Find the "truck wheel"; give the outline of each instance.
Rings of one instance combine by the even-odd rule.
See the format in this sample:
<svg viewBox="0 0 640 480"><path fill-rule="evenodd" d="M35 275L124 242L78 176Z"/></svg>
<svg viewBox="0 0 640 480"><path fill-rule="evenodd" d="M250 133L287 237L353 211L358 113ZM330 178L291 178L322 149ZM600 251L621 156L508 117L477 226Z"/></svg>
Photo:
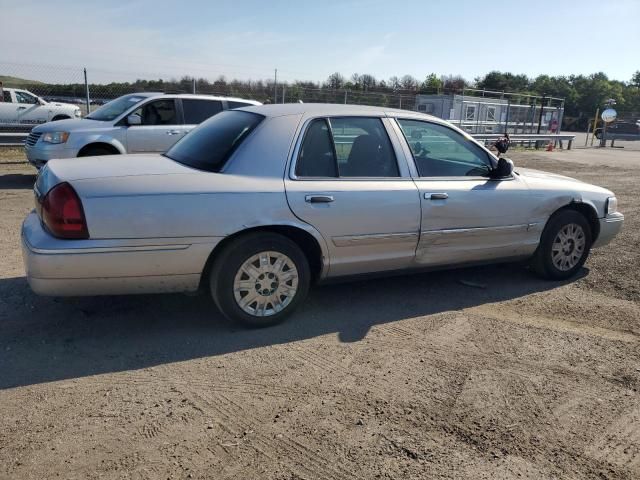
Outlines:
<svg viewBox="0 0 640 480"><path fill-rule="evenodd" d="M305 298L310 284L310 270L308 260L298 245L285 236L267 232L257 232L241 237L229 245L220 253L213 266L209 277L211 294L220 311L228 318L250 327L265 327L280 323L296 309Z"/></svg>
<svg viewBox="0 0 640 480"><path fill-rule="evenodd" d="M591 229L587 220L581 213L571 210L563 210L554 214L547 223L541 237L541 241L532 259L531 265L534 271L544 278L555 280L560 280L572 277L584 264L589 254L592 242Z"/></svg>

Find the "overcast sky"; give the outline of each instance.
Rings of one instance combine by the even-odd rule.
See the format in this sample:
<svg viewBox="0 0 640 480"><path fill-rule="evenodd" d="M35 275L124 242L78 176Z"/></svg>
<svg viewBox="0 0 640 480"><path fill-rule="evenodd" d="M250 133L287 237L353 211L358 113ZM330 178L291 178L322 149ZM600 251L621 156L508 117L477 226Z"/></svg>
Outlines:
<svg viewBox="0 0 640 480"><path fill-rule="evenodd" d="M489 0L481 1L375 0L273 1L255 0L214 1L197 0L57 1L0 0L0 74L36 77L41 80L74 81L77 73L50 66L87 66L92 81L131 80L140 77L175 77L189 75L213 79L219 75L241 78L271 78L277 66L280 80L323 80L335 70L349 76L353 73L370 73L380 79L407 74L423 79L428 73L461 75L469 80L495 69L534 76L541 74L587 74L603 70L611 78L628 81L635 70L640 70L640 0Z"/></svg>

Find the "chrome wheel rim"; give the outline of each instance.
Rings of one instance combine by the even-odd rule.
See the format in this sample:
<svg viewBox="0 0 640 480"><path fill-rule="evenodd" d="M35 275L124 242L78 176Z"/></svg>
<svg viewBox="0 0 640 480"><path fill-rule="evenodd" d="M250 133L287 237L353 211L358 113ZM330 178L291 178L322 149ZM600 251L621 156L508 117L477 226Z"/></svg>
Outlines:
<svg viewBox="0 0 640 480"><path fill-rule="evenodd" d="M572 223L563 226L559 231L553 242L552 249L552 261L555 267L562 271L566 271L575 267L583 256L586 244L586 238L583 228L579 225Z"/></svg>
<svg viewBox="0 0 640 480"><path fill-rule="evenodd" d="M264 251L252 256L242 264L235 275L233 287L235 300L238 306L247 314L258 317L265 317L277 314L283 310L291 303L297 292L299 277L297 269L293 261L283 253L272 251Z"/></svg>

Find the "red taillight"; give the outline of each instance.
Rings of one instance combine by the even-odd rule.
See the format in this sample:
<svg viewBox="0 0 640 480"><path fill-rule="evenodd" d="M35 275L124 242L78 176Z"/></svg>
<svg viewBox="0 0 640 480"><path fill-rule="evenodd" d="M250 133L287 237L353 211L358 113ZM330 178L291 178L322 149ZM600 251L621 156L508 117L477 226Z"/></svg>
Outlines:
<svg viewBox="0 0 640 480"><path fill-rule="evenodd" d="M47 193L42 202L42 221L51 233L56 237L68 239L87 239L89 236L83 209L81 202L77 194L71 185L65 182L57 185Z"/></svg>

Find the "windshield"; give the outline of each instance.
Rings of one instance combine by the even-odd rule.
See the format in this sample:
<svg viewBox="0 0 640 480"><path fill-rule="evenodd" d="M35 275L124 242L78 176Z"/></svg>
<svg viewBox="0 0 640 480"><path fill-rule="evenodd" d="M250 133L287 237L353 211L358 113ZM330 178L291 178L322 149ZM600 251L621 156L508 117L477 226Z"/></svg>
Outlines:
<svg viewBox="0 0 640 480"><path fill-rule="evenodd" d="M236 110L230 110L219 113L207 120L174 145L164 156L182 164L200 170L215 172L219 172L230 156L265 117L254 113Z"/></svg>
<svg viewBox="0 0 640 480"><path fill-rule="evenodd" d="M113 120L118 117L130 108L149 97L136 94L131 94L120 97L104 105L88 115L85 118L94 120L105 121Z"/></svg>

